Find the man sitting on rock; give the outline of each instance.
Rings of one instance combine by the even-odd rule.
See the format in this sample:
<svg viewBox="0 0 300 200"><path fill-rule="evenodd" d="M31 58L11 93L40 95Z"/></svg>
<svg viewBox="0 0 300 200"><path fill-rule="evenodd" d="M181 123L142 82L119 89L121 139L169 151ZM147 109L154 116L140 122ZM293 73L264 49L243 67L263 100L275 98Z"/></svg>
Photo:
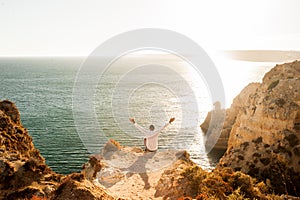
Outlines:
<svg viewBox="0 0 300 200"><path fill-rule="evenodd" d="M158 147L158 136L163 129L165 128L175 120L175 118L170 118L169 122L165 124L162 128L156 131L154 125L150 125L149 128L149 130L147 130L142 127L135 122L134 118L129 118L130 122L132 122L137 129L141 131L141 132L145 134L144 143L145 147L146 147L145 151L148 151L153 152L157 151Z"/></svg>

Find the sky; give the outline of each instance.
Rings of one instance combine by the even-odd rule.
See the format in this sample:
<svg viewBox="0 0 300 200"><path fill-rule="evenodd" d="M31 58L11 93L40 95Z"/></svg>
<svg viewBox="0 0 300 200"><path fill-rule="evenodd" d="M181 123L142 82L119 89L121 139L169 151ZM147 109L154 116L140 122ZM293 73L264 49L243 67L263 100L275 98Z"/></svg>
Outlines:
<svg viewBox="0 0 300 200"><path fill-rule="evenodd" d="M95 48L108 39L118 34L135 29L146 28L158 28L171 30L183 34L196 42L207 51L224 50L251 49L294 50L300 50L300 0L253 0L249 1L231 0L222 1L212 0L208 1L198 0L113 0L106 1L100 0L88 0L84 1L72 0L0 0L0 56L47 56L51 55L62 56L85 56L90 54Z"/></svg>

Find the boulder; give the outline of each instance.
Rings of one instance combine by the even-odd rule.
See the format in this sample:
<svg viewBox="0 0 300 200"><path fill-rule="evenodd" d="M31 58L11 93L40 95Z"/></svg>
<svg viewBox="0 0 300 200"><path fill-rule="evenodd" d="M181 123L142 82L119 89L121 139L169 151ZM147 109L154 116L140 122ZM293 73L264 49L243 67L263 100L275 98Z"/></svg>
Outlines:
<svg viewBox="0 0 300 200"><path fill-rule="evenodd" d="M91 199L96 200L121 200L120 198L114 197L106 191L105 190L102 186L97 186L91 182L86 179L85 178L83 174L79 173L74 173L72 174L67 176L59 186L53 193L50 199L57 200L74 200L72 199L81 200L87 200Z"/></svg>

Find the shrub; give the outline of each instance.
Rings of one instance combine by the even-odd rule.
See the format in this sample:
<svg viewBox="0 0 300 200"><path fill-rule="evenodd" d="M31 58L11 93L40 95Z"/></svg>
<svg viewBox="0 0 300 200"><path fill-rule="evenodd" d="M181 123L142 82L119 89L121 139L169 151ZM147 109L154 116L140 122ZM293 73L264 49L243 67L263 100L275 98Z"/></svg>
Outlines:
<svg viewBox="0 0 300 200"><path fill-rule="evenodd" d="M240 188L239 188L235 190L226 198L229 200L242 200L249 199L244 197L244 194L241 193Z"/></svg>
<svg viewBox="0 0 300 200"><path fill-rule="evenodd" d="M205 179L208 173L208 172L205 171L200 167L196 165L194 165L192 166L187 168L183 171L181 175L185 177L190 185L193 192L194 190L195 194L199 194L199 186L201 182Z"/></svg>
<svg viewBox="0 0 300 200"><path fill-rule="evenodd" d="M259 182L257 183L255 179L250 176L239 171L235 172L232 168L226 167L222 168L218 168L211 172L204 171L203 169L195 165L185 169L185 171L180 175L183 175L185 180L184 183L189 185L193 189L191 193L187 193L185 198L188 199L190 196L198 200L211 200L215 199L222 200L227 200L258 199L262 199L266 200L274 198L274 199L278 199L280 197L271 194L271 188L267 186L264 182Z"/></svg>

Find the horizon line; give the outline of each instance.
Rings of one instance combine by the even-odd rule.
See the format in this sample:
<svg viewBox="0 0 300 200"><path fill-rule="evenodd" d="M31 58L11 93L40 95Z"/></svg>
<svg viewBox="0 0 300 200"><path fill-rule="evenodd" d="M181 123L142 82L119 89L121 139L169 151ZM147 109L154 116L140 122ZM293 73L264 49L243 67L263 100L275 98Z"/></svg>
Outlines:
<svg viewBox="0 0 300 200"><path fill-rule="evenodd" d="M90 55L82 54L63 54L65 55L59 54L52 54L44 55L38 54L26 55L22 54L24 55L0 55L0 58L27 58L38 57L42 58L53 57L87 57ZM292 49L288 50L270 49L224 49L222 50L216 50L214 51L216 54L224 52L235 52L233 51L240 52L238 51L243 52L249 51L258 52L268 51L271 52L300 52L300 48L299 50ZM138 56L157 55L164 55L167 53L163 53L163 52L161 53L144 53L146 54L140 53L133 53L133 56Z"/></svg>

